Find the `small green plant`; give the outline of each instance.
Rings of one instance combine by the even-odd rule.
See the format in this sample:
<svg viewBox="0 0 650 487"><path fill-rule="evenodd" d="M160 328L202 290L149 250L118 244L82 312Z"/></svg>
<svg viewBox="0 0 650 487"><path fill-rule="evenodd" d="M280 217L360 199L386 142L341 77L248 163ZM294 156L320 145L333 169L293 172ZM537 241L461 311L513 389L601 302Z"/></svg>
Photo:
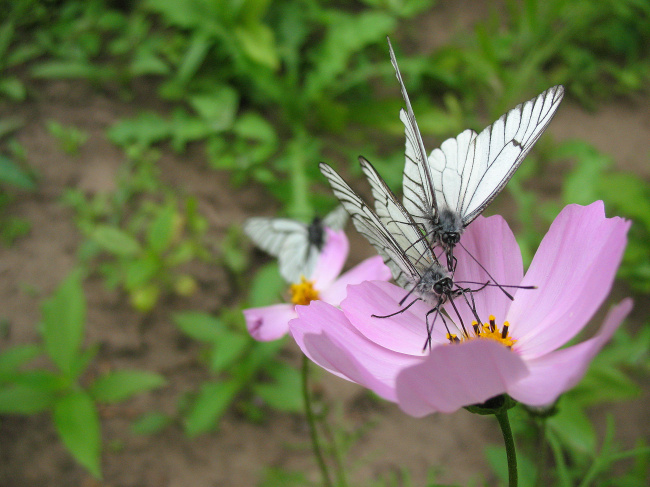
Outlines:
<svg viewBox="0 0 650 487"><path fill-rule="evenodd" d="M73 156L78 155L81 147L85 144L88 139L88 135L85 131L81 130L74 126L66 127L54 120L50 120L47 122L47 126L49 133L58 140L60 147L66 154Z"/></svg>
<svg viewBox="0 0 650 487"><path fill-rule="evenodd" d="M6 245L11 245L15 240L28 233L31 227L27 220L6 214L9 207L14 198L14 191L34 191L36 187L35 179L32 173L21 164L25 159L24 149L11 135L23 125L19 120L8 118L0 122L0 141L5 142L7 147L0 147L0 236Z"/></svg>
<svg viewBox="0 0 650 487"><path fill-rule="evenodd" d="M202 244L201 240L206 228L206 222L198 213L195 199L189 197L185 202L185 209L180 211L175 199L161 205L153 203L143 205L123 228L117 225L98 223L89 233L90 240L95 246L95 254L103 254L107 257L98 265L110 288L121 287L128 293L132 306L142 312L148 312L155 306L162 294L170 292L182 296L190 295L196 290L197 284L193 277L179 270L182 265L196 258L209 259L209 253Z"/></svg>
<svg viewBox="0 0 650 487"><path fill-rule="evenodd" d="M54 295L43 303L41 330L42 342L35 344L15 346L0 353L0 414L14 414L31 415L47 411L52 415L52 419L61 440L76 460L96 477L101 477L101 440L99 404L111 404L123 401L138 393L164 386L164 377L154 373L134 370L120 370L104 373L94 378L88 373L88 369L98 351L98 345L83 348L85 324L86 304L82 287L82 272L74 271L62 283ZM29 363L44 355L50 360L51 367L26 367Z"/></svg>
<svg viewBox="0 0 650 487"><path fill-rule="evenodd" d="M235 403L252 420L260 420L265 415L256 401L244 400L253 397L263 400L265 404L277 410L288 412L299 412L303 409L300 385L300 376L297 370L276 358L284 344L283 340L264 343L254 341L246 332L241 309L223 310L217 317L201 312L187 312L174 314L174 320L181 331L187 336L204 344L201 359L215 378L204 383L198 392L192 395L182 409L183 422L188 436L194 436L214 429L223 415ZM248 301L251 306L262 306L275 302L285 285L279 276L276 264L270 264L259 271L252 283Z"/></svg>

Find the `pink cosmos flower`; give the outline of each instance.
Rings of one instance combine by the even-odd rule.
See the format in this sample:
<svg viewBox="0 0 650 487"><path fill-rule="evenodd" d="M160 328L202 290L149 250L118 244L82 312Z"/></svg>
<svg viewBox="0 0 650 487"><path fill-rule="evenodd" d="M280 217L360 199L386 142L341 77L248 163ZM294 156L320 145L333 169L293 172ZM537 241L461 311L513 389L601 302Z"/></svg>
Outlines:
<svg viewBox="0 0 650 487"><path fill-rule="evenodd" d="M499 216L476 219L463 234L462 243L485 267L500 284L534 286L538 289L517 289L512 302L498 288L490 287L473 294L478 314L486 323L472 325L473 315L461 296L454 300L467 330L465 337L462 329L449 330L459 338L451 341L440 319L435 321L431 349L422 350L426 339L425 315L432 307L420 301L402 313L389 318L372 318L373 314L383 316L396 312L406 291L389 283L369 282L350 287L340 309L319 301L295 308L299 317L290 322L290 331L305 354L318 364L336 375L369 388L383 398L397 403L408 414L419 417L435 412L453 412L464 406L481 403L504 392L520 402L533 406L549 405L582 378L590 361L611 336L632 308L632 300L626 299L609 311L600 330L594 337L571 347L560 349L587 324L609 293L626 244L626 234L631 222L618 218L606 218L602 201L587 206L569 205L557 217L542 242L525 276L519 248L506 222ZM463 282L487 282L486 274L460 250L454 281L464 286Z"/></svg>
<svg viewBox="0 0 650 487"><path fill-rule="evenodd" d="M321 300L337 307L345 295L347 284L358 284L367 280L377 280L388 281L391 277L390 271L378 255L367 259L345 273L339 276L348 254L349 244L344 232L326 228L327 236L326 242L322 250L317 264L312 275L304 277L301 283L296 283L290 286L292 303L285 303L262 307L243 310L247 328L252 337L259 341L269 341L278 339L284 336L289 330L288 324L290 320L297 317L294 307L298 304L307 304L314 300Z"/></svg>

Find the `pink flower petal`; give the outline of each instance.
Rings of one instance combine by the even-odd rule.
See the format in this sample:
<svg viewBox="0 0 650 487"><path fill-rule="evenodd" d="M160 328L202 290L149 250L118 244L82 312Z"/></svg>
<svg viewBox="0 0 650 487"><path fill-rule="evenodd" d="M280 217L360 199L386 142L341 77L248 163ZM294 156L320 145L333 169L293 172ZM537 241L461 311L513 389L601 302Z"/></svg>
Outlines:
<svg viewBox="0 0 650 487"><path fill-rule="evenodd" d="M389 318L373 318L372 315L387 316L405 308L416 297L410 296L402 306L398 303L406 296L407 291L390 283L375 281L349 287L347 298L341 303L341 307L353 326L366 338L382 347L395 352L413 355L422 355L427 336L425 320L425 316L432 306L423 302L419 301L404 311ZM442 323L438 320L435 324L432 338L434 343L448 343Z"/></svg>
<svg viewBox="0 0 650 487"><path fill-rule="evenodd" d="M288 325L289 321L297 316L294 310L294 305L283 303L270 306L257 308L251 308L243 310L247 328L250 334L255 340L262 341L270 341L279 339L286 335L289 329Z"/></svg>
<svg viewBox="0 0 650 487"><path fill-rule="evenodd" d="M458 263L454 276L454 282L463 287L477 290L481 285L467 283L463 281L483 283L490 282L502 285L519 285L523 276L523 265L519 247L512 232L505 221L501 216L496 215L488 218L479 217L469 225L462 237L460 244L456 246L455 253ZM490 314L494 315L497 321L501 323L505 320L507 311L512 302L500 288L490 286L473 294L476 308L483 322L487 321ZM464 310L462 317L470 322L475 318L461 299L456 299L455 304L460 303L460 308ZM505 288L512 295L517 294L514 289ZM490 276L478 265L476 260L489 272ZM528 290L521 290L521 292L535 292ZM472 259L468 252L476 259Z"/></svg>
<svg viewBox="0 0 650 487"><path fill-rule="evenodd" d="M394 384L397 373L405 367L411 366L421 358L393 352L373 343L362 336L352 327L342 311L322 301L314 301L308 306L296 306L298 317L289 323L291 333L299 346L306 355L317 364L338 376L359 384L370 389L387 400L395 401Z"/></svg>
<svg viewBox="0 0 650 487"><path fill-rule="evenodd" d="M523 356L530 359L541 356L560 347L577 334L591 318L610 291L616 271L620 263L626 243L626 234L631 222L618 218L605 218L603 202L597 202L587 206L567 205L555 220L543 240L521 285L535 285L539 287L538 291L519 292L508 313L512 335L520 341L513 348Z"/></svg>
<svg viewBox="0 0 650 487"><path fill-rule="evenodd" d="M343 231L335 231L327 227L325 228L326 236L326 241L320 255L313 273L308 279L315 281L315 287L319 290L327 289L334 281L340 273L347 258L349 247L348 239Z"/></svg>
<svg viewBox="0 0 650 487"><path fill-rule="evenodd" d="M493 340L473 340L457 345L440 345L433 349L428 357L422 362L401 372L397 377L396 386L398 404L404 412L416 417L421 417L434 412L451 413L464 406L481 403L504 392L528 373L526 366L519 356Z"/></svg>
<svg viewBox="0 0 650 487"><path fill-rule="evenodd" d="M384 263L380 256L375 256L365 260L339 277L329 288L323 290L320 294L321 299L331 304L339 305L346 295L346 289L348 285L358 284L365 281L376 281L374 280L387 281L392 278L390 270Z"/></svg>
<svg viewBox="0 0 650 487"><path fill-rule="evenodd" d="M609 339L632 309L632 299L625 299L609 312L601 329L597 335L590 339L574 346L550 353L544 356L527 362L530 372L528 376L508 388L508 393L515 399L530 406L544 406L552 403L558 398L560 394L576 385L583 377L591 360Z"/></svg>

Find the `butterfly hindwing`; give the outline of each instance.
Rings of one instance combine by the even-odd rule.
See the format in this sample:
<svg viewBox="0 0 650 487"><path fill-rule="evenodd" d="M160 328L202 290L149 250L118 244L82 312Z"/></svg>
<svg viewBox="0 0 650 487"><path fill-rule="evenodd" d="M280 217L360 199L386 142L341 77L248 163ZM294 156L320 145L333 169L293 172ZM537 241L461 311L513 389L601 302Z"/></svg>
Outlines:
<svg viewBox="0 0 650 487"><path fill-rule="evenodd" d="M324 163L320 163L320 170L328 180L334 193L350 215L355 228L373 245L386 264L390 269L397 284L403 287L419 280L420 272L413 261L408 256L403 246L405 243L398 231L396 235L388 230L384 222L391 218L388 208L391 203L385 204L380 197L378 207L382 212L381 207L386 205L386 213L381 217L366 204L332 168ZM411 225L399 225L401 220L395 219L395 225L402 226L405 232L407 227L413 229ZM429 256L425 254L424 258L418 254L417 259L421 261ZM373 192L379 187L371 181ZM428 262L421 262L424 267ZM367 167L363 168L367 175Z"/></svg>

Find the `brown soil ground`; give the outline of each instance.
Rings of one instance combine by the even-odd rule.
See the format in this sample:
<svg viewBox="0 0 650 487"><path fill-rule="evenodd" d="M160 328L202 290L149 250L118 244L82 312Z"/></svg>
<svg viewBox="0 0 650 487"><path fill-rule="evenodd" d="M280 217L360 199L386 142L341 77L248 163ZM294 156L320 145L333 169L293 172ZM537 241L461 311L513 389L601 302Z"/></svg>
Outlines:
<svg viewBox="0 0 650 487"><path fill-rule="evenodd" d="M176 424L156 436L135 436L128 430L132 420L145 411L160 410L173 415L180 394L194 390L209 376L197 360L198 347L182 339L170 318L173 312L187 309L214 312L233 303L222 269L204 263L193 268L201 283L201 291L187 299L164 302L147 318L131 310L125 295L107 291L100 279L91 277L85 287L88 303L87 342L102 344L94 369L135 368L159 372L168 378L169 386L102 411L104 481L96 481L75 463L58 440L49 415L2 417L0 423L0 486L122 486L126 487L255 486L266 466L302 470L315 480L319 477L308 447L308 434L302 417L271 412L265 424L251 424L233 412L226 416L218 431L189 440ZM106 139L105 129L119 119L134 115L148 106L147 86L141 86L135 103L127 103L79 82L59 81L33 85L29 102L3 109L2 116L20 116L26 123L17 136L27 152L29 165L41 175L37 193L21 195L11 208L11 213L32 222L32 232L11 248L0 249L0 314L10 322L10 335L0 341L0 347L35 341L42 299L51 294L75 263L80 237L74 225L72 211L59 202L65 187L78 187L90 194L113 190L115 172L125 156ZM482 448L488 443L501 444L495 421L464 412L416 420L405 415L394 405L369 401L362 388L323 374L321 380L327 400L343 404L340 421L356 426L372 422L352 449L348 459L355 485L369 485L373 479L404 469L410 472L413 485L424 485L428 468L442 465L439 481L463 485L486 475L487 467ZM614 102L602 107L597 113L587 113L567 100L548 130L557 140L580 136L615 157L618 167L636 172L640 177L649 178L650 104L646 98L642 103ZM209 220L211 241L219 242L227 226L263 210L265 202L257 187L235 191L228 185L228 176L207 168L201 148L192 147L182 156L167 150L160 163L164 180L184 193L195 195ZM615 412L619 439L625 444L650 433L650 411L647 406L649 386L641 399L596 412L601 427L607 410ZM65 156L45 127L49 119L83 128L91 136L78 157ZM352 236L352 263L370 254L368 247L357 237ZM647 300L640 299L632 321L639 323L647 314ZM508 212L507 197L497 202L495 211ZM295 347L289 346L286 355L294 360L299 356ZM619 297L627 293L620 286L614 294Z"/></svg>

